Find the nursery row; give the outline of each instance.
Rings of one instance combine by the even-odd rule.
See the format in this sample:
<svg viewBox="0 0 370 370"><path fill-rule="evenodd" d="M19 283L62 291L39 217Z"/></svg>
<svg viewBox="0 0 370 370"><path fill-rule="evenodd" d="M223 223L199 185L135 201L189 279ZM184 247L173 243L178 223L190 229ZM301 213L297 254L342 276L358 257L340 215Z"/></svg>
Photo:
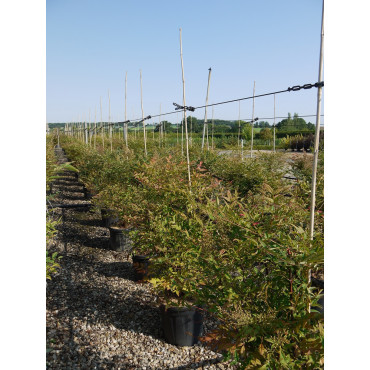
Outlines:
<svg viewBox="0 0 370 370"><path fill-rule="evenodd" d="M311 286L309 276L323 274L323 207L322 160L320 164L318 180L318 209L315 220L315 235L312 241L309 236L309 209L310 159L305 157L291 165L298 182L292 183L282 178L288 166L281 154L268 154L246 159L218 155L211 151L202 152L195 147L190 149L191 188L188 183L187 163L180 146L168 148L148 146L148 155L144 155L140 142L133 142L128 150L122 141L114 140L111 150L104 150L98 139L95 147L87 146L75 138L62 135L61 143L69 159L79 171L79 177L89 191L93 204L111 217L111 234L125 235L112 242L112 248L131 251L138 256L137 266L145 267L141 271L156 289L166 310L172 307L197 307L212 314L222 323L217 330L199 339L234 357L248 368L258 367L275 368L320 368L323 364L323 317L318 311L321 291Z"/></svg>

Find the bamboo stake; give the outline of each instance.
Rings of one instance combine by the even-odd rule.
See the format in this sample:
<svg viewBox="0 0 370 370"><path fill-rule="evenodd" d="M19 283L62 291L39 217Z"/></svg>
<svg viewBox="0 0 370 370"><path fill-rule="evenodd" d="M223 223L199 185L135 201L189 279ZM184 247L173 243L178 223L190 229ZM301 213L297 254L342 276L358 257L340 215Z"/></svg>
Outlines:
<svg viewBox="0 0 370 370"><path fill-rule="evenodd" d="M109 121L108 119L109 131L110 141L111 151L112 153L112 133L113 129L111 123L111 117L110 100L110 92L108 88L108 92L109 108Z"/></svg>
<svg viewBox="0 0 370 370"><path fill-rule="evenodd" d="M212 150L214 150L214 108L212 105L212 143L211 147L212 145Z"/></svg>
<svg viewBox="0 0 370 370"><path fill-rule="evenodd" d="M161 102L160 105L160 109L159 122L160 126L159 127L160 132L159 139L160 137L159 142L161 145L161 138L163 143L163 125L161 123Z"/></svg>
<svg viewBox="0 0 370 370"><path fill-rule="evenodd" d="M314 151L314 157L312 173L311 196L310 219L310 237L313 241L314 225L314 212L315 208L316 188L317 167L318 159L319 146L320 124L321 101L322 91L322 86L318 86L317 103L316 126L315 138ZM320 52L319 63L319 67L318 82L322 82L323 57L324 31L324 2L323 0L322 11L321 39Z"/></svg>
<svg viewBox="0 0 370 370"><path fill-rule="evenodd" d="M241 129L240 114L240 100L239 103L239 108L238 123L238 146L240 146L240 139Z"/></svg>
<svg viewBox="0 0 370 370"><path fill-rule="evenodd" d="M146 126L144 118L143 102L142 89L142 72L140 68L140 78L141 96L141 107L142 113L143 125L143 129L144 143L145 155L147 155L146 137L146 131L145 126Z"/></svg>
<svg viewBox="0 0 370 370"><path fill-rule="evenodd" d="M208 99L210 82L211 72L211 68L209 68L208 83L207 88L206 103L205 110L205 114L203 130L202 146L202 150L203 152L205 138L206 132L207 130L207 145L208 143L208 134L207 117L207 113Z"/></svg>
<svg viewBox="0 0 370 370"><path fill-rule="evenodd" d="M101 121L101 129L102 141L103 151L104 149L104 130L102 118L102 99L100 96L100 105Z"/></svg>
<svg viewBox="0 0 370 370"><path fill-rule="evenodd" d="M92 135L91 132L91 112L89 108L89 144L91 148Z"/></svg>
<svg viewBox="0 0 370 370"><path fill-rule="evenodd" d="M127 72L126 70L125 83L125 119L123 120L127 121ZM128 123L125 123L124 130L124 135L126 144L126 148L128 148Z"/></svg>
<svg viewBox="0 0 370 370"><path fill-rule="evenodd" d="M253 102L252 117L251 128L252 126L251 135L251 149L250 158L252 158L253 154L253 136L254 120L254 108L255 92L255 82L254 80L253 97Z"/></svg>
<svg viewBox="0 0 370 370"><path fill-rule="evenodd" d="M95 107L95 117L94 132L94 149L96 149L96 137L97 131L96 116L96 104Z"/></svg>
<svg viewBox="0 0 370 370"><path fill-rule="evenodd" d="M275 116L276 118L275 109L275 93L274 95L274 120L273 135L273 152L276 152L275 145Z"/></svg>
<svg viewBox="0 0 370 370"><path fill-rule="evenodd" d="M84 116L84 126L85 140L85 144L88 145L88 134L87 125L87 121L85 115Z"/></svg>
<svg viewBox="0 0 370 370"><path fill-rule="evenodd" d="M185 131L186 139L186 148L187 162L188 174L189 188L191 192L191 183L190 164L189 153L188 136L188 132L186 120L186 110L185 106L186 106L185 91L185 87L184 68L183 63L182 42L182 31L180 27L180 53L182 72L183 92L183 96L184 116Z"/></svg>
<svg viewBox="0 0 370 370"><path fill-rule="evenodd" d="M311 241L313 240L314 230L314 215L316 195L316 186L317 168L319 148L320 121L321 103L322 87L318 86L317 101L316 127L314 149L314 157L312 173L311 195L310 214L310 237ZM323 0L322 7L322 16L321 31L320 50L319 65L318 82L322 82L323 56L324 34L324 0ZM311 268L308 272L308 283L312 282L311 281ZM308 312L311 313L311 306L309 303L308 308Z"/></svg>
<svg viewBox="0 0 370 370"><path fill-rule="evenodd" d="M184 130L184 122L182 119L181 124L181 151L183 157L184 154L183 146Z"/></svg>

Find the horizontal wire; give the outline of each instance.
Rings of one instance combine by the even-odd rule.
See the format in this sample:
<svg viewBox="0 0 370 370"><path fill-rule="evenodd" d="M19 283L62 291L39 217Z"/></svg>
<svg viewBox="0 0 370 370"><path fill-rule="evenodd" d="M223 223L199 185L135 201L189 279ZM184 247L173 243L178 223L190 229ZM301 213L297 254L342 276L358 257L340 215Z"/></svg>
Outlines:
<svg viewBox="0 0 370 370"><path fill-rule="evenodd" d="M288 89L273 92L267 93L241 98L230 100L220 102L216 103L193 107L194 109L198 109L208 107L236 102L244 100L248 100L250 99L263 97L271 95L279 94L281 93L295 91L300 91L301 89L308 90L306 89L301 87L300 89L294 90L291 88L286 88ZM155 115L150 115L151 118L154 118L173 114L178 113L182 110L176 110L172 111ZM129 120L130 123L136 123L139 121L143 121L143 119L141 118L137 118ZM265 119L274 119L272 118L262 118ZM280 117L283 118L289 118L287 117ZM315 87L313 84L311 87ZM303 86L310 85L308 84L307 84ZM274 117L277 118L279 117Z"/></svg>
<svg viewBox="0 0 370 370"><path fill-rule="evenodd" d="M291 88L287 89L273 92L261 94L253 96L249 96L244 98L240 98L231 100L224 101L216 103L210 104L194 107L194 109L198 109L208 107L219 105L226 104L239 101L263 97L271 95L294 91L300 91L298 90L291 90ZM168 115L176 113L179 113L179 110L169 112L155 115L151 115L151 118ZM139 119L132 119L131 122L134 121L141 120Z"/></svg>
<svg viewBox="0 0 370 370"><path fill-rule="evenodd" d="M280 116L278 117L258 117L258 120L269 119L285 119L290 117L286 116ZM312 115L303 115L295 116L297 117L296 118L311 117L316 117L316 114ZM249 118L243 118L245 119L240 119L243 120L252 120ZM323 114L319 115L322 117L325 115ZM295 118L294 116L290 118ZM240 121L238 120L233 120L236 121Z"/></svg>

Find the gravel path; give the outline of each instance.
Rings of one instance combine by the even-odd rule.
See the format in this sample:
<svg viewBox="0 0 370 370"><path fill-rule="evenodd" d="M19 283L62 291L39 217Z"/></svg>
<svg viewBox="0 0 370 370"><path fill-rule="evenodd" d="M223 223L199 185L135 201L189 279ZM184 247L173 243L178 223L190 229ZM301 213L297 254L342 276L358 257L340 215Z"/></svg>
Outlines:
<svg viewBox="0 0 370 370"><path fill-rule="evenodd" d="M63 257L60 261L61 269L47 284L47 369L216 369L236 369L227 362L221 363L222 356L199 344L192 347L178 347L164 342L160 325L160 311L156 296L149 283L141 284L133 281L133 271L131 257L123 253L109 250L109 229L100 226L100 213L92 208L83 207L70 209L52 208L54 219L61 217L62 222L58 227L59 232L52 244L47 248L52 252L56 251ZM53 204L89 204L84 198L82 186L72 174L67 174L53 186ZM216 325L209 318L204 317L205 333ZM65 157L62 153L59 158L64 161Z"/></svg>

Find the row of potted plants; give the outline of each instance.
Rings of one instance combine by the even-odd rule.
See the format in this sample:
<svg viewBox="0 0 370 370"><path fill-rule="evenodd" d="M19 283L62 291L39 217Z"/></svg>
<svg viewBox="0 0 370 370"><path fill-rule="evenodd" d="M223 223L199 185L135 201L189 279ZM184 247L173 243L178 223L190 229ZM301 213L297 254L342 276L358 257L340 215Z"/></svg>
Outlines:
<svg viewBox="0 0 370 370"><path fill-rule="evenodd" d="M216 317L222 323L217 330L204 336L202 340L234 357L246 366L266 366L272 368L282 368L292 366L321 366L323 359L323 317L316 312L320 291L312 287L307 279L309 272L322 269L323 251L322 218L317 217L315 239L311 242L307 229L309 218L306 198L302 196L300 188L285 184L280 178L284 168L278 156L271 156L260 161L250 161L244 164L207 153L202 155L195 150L191 152L191 190L188 186L186 163L179 148L158 150L147 157L140 152L126 151L119 147L111 152L91 149L70 138L63 138L63 145L80 170L81 178L94 194L93 201L98 207L109 210L119 220L116 225L126 230L132 240L135 255L143 256L134 262L143 275L148 272L148 279L163 301L163 329L169 342L178 340L173 336L179 322L187 320L191 316L197 324L187 328L194 335L183 337L191 345L201 333L200 311L205 310Z"/></svg>

